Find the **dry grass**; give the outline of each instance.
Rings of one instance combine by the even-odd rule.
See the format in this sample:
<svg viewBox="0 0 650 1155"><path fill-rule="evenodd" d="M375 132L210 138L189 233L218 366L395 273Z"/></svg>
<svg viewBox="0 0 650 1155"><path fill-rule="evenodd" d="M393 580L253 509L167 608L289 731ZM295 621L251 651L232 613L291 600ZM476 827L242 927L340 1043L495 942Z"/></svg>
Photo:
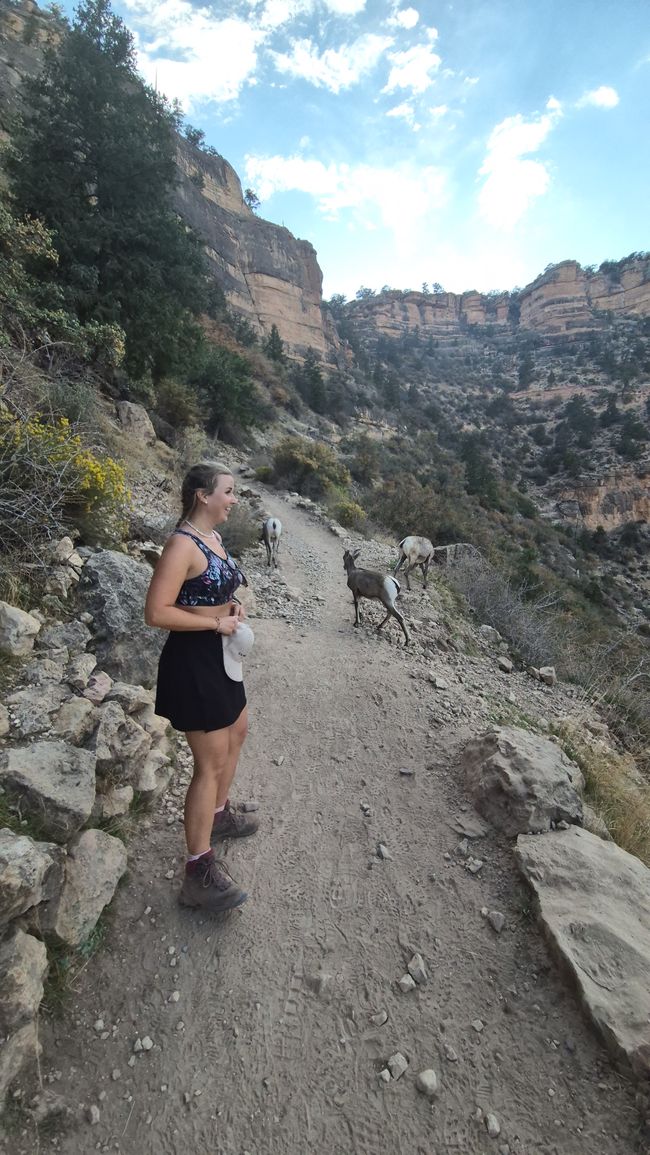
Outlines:
<svg viewBox="0 0 650 1155"><path fill-rule="evenodd" d="M596 739L587 739L583 730L574 724L562 722L554 729L567 755L577 763L584 775L586 800L605 822L615 842L650 867L650 786L644 782L631 755L618 753Z"/></svg>

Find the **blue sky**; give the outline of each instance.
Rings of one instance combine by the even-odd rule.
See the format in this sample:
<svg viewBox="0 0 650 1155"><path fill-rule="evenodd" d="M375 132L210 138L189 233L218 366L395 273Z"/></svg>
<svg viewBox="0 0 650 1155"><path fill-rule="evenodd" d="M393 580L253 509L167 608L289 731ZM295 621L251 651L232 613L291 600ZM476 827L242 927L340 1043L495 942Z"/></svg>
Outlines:
<svg viewBox="0 0 650 1155"><path fill-rule="evenodd" d="M549 264L569 257L590 265L650 248L650 11L646 0L458 0L454 3L383 0L233 0L204 4L180 0L116 0L113 6L135 35L141 73L169 97L180 99L188 118L235 168L245 188L251 186L262 200L260 214L313 243L323 272L325 297L340 292L352 297L360 285L418 289L435 281L452 291L506 289L529 282Z"/></svg>

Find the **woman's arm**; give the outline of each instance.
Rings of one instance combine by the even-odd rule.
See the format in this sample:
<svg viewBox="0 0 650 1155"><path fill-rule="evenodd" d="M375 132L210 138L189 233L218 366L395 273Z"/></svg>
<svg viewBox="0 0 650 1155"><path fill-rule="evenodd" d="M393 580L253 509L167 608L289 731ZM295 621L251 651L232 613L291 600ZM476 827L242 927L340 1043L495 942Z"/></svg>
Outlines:
<svg viewBox="0 0 650 1155"><path fill-rule="evenodd" d="M194 631L211 629L223 634L230 634L236 629L238 618L231 614L231 604L211 607L209 614L192 612L175 604L182 584L190 575L192 552L191 541L173 535L167 542L153 574L146 599L144 614L146 625L176 631Z"/></svg>

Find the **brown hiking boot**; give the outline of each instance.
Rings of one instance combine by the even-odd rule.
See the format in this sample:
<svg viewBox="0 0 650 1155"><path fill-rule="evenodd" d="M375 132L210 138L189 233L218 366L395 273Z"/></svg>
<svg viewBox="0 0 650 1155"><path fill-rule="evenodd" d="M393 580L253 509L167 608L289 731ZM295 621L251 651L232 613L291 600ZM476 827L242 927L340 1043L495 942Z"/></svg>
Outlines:
<svg viewBox="0 0 650 1155"><path fill-rule="evenodd" d="M229 838L242 838L253 834L258 830L259 821L253 814L240 812L227 802L224 810L215 816L211 837L211 844Z"/></svg>
<svg viewBox="0 0 650 1155"><path fill-rule="evenodd" d="M179 896L179 904L194 908L200 908L214 912L223 912L240 906L248 899L248 894L234 882L225 865L211 853L194 862L187 863L184 881Z"/></svg>

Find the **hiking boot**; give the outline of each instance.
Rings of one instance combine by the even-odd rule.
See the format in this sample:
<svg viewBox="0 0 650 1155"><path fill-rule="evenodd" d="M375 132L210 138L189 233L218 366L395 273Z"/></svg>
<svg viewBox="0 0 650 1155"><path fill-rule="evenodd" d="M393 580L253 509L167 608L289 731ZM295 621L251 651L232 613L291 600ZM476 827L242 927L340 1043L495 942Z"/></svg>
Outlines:
<svg viewBox="0 0 650 1155"><path fill-rule="evenodd" d="M213 852L187 864L184 881L179 896L179 904L194 908L200 908L214 912L223 912L240 906L248 899L248 894L235 883L223 862L215 858Z"/></svg>
<svg viewBox="0 0 650 1155"><path fill-rule="evenodd" d="M253 814L240 812L227 802L224 810L215 816L211 837L211 843L223 840L227 838L240 838L250 836L258 830L259 821Z"/></svg>

